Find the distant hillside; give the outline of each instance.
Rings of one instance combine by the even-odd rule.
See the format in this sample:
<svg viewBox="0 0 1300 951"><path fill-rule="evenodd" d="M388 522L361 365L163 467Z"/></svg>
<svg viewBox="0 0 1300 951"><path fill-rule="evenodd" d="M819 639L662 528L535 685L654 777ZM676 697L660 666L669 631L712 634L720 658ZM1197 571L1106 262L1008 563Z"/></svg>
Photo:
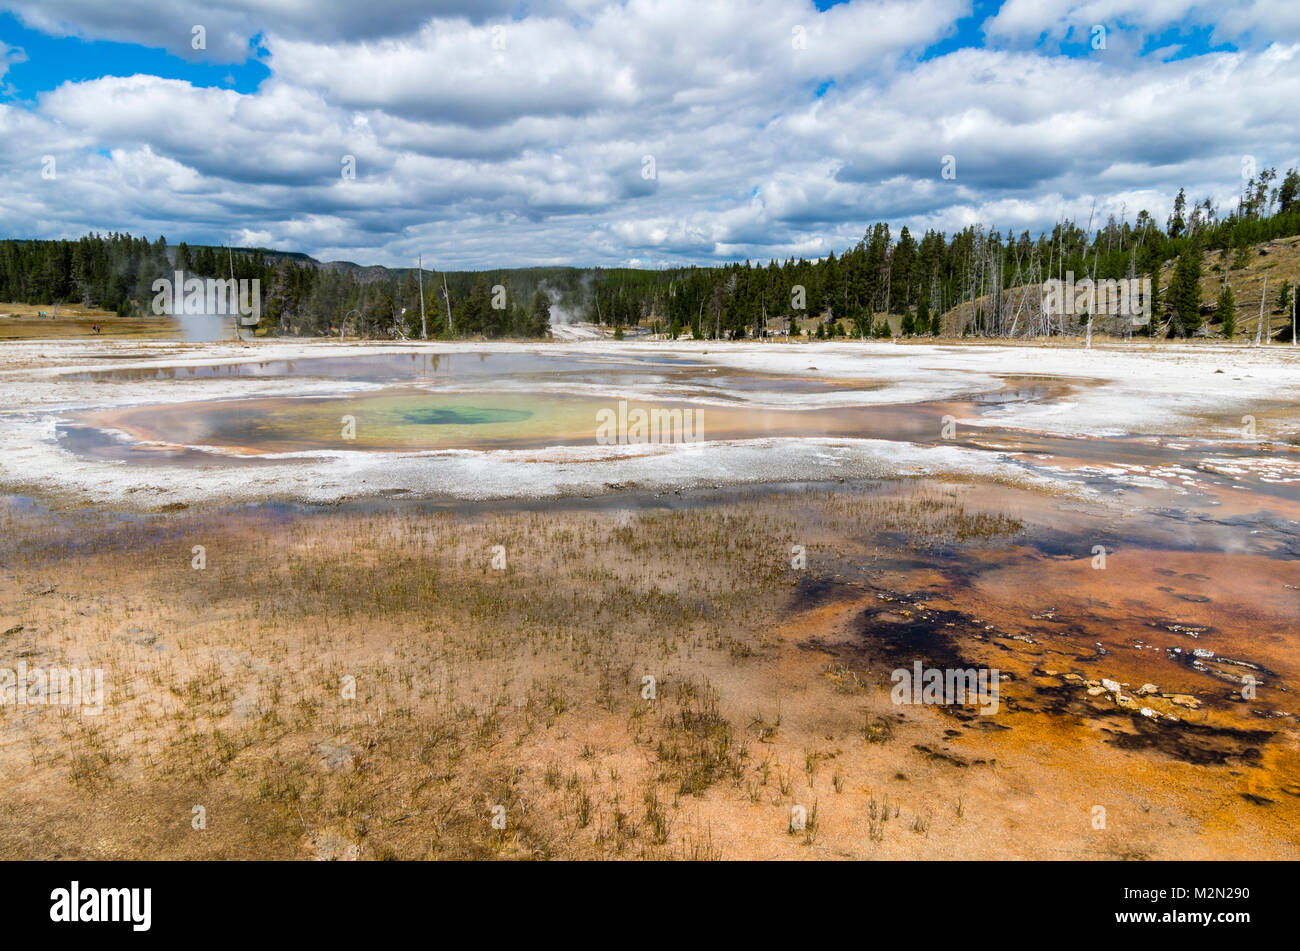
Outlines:
<svg viewBox="0 0 1300 951"><path fill-rule="evenodd" d="M1269 240L1237 249L1214 249L1202 253L1200 279L1202 324L1197 335L1222 336L1222 315L1218 313L1217 303L1225 278L1232 289L1235 303L1236 339L1253 339L1260 324L1261 298L1266 292L1263 332L1272 339L1290 340L1292 323L1290 306L1283 308L1279 299L1284 289L1300 287L1300 235ZM945 335L958 336L973 329L981 314L993 313L995 295L985 294L946 311L941 318ZM1039 316L1044 285L1037 283L1014 286L1003 290L1003 307L1028 322ZM1161 311L1154 315L1153 329L1168 324L1168 291L1173 282L1176 260L1166 260L1159 266ZM1094 322L1093 333L1126 334L1126 319L1100 316ZM1066 317L1067 333L1086 333L1086 317ZM1076 282L1085 275L1075 274Z"/></svg>
<svg viewBox="0 0 1300 951"><path fill-rule="evenodd" d="M397 268L380 265L363 265L350 261L322 261L301 251L286 251L272 248L240 246L230 249L234 255L259 256L272 263L284 260L321 270L326 270L350 275L362 281L370 281L405 277L416 273L416 267ZM562 279L567 276L591 273L601 269L563 266L541 266L494 269L492 273L508 274L520 279L538 283L545 280ZM227 253L227 247L191 244L187 246L192 253L201 250L220 256ZM476 271L448 270L446 275L459 278L480 273ZM442 272L429 265L424 272L429 277ZM168 248L169 260L175 261L177 245Z"/></svg>
<svg viewBox="0 0 1300 951"><path fill-rule="evenodd" d="M1275 339L1282 338L1289 340L1291 335L1291 311L1279 308L1279 295L1284 286L1290 287L1293 295L1300 284L1300 235L1251 246L1248 256L1224 251L1211 251L1204 256L1205 267L1201 281L1203 308L1217 324L1222 322L1222 315L1215 313L1217 299L1226 274L1234 294L1238 335L1253 338L1259 321L1261 297L1265 297L1265 331ZM1162 280L1169 280L1173 270L1171 265L1162 272Z"/></svg>

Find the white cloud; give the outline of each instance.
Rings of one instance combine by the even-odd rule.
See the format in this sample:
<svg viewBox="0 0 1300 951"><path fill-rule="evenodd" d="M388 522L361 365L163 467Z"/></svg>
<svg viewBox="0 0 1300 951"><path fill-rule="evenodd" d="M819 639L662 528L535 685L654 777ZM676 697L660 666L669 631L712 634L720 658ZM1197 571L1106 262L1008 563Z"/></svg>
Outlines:
<svg viewBox="0 0 1300 951"><path fill-rule="evenodd" d="M27 56L23 50L6 44L0 40L0 80L2 80L12 65L27 61ZM4 86L0 86L0 95L5 92Z"/></svg>
<svg viewBox="0 0 1300 951"><path fill-rule="evenodd" d="M27 25L48 34L127 42L163 49L190 58L236 63L245 61L251 53L250 42L260 33L273 32L284 37L332 42L358 38L368 39L405 33L433 17L470 16L476 19L505 17L522 4L508 0L368 0L362 4L353 0L137 0L127 3L92 0L2 0L0 8L13 11ZM204 27L206 49L194 50L194 26Z"/></svg>
<svg viewBox="0 0 1300 951"><path fill-rule="evenodd" d="M213 4L214 14L245 16L264 31L271 77L247 93L143 75L70 82L41 95L30 109L0 103L0 167L14 187L0 194L0 211L11 233L37 237L119 229L215 242L232 233L270 245L365 262L405 264L415 256L455 266L692 261L822 254L854 243L873 220L950 230L977 220L1005 228L1048 228L1062 211L1086 217L1095 197L1101 215L1147 207L1159 217L1178 186L1228 204L1235 193L1242 154L1253 154L1263 166L1300 164L1300 139L1286 113L1300 95L1300 47L1281 43L1166 62L1154 57L1062 57L1031 49L963 49L935 59L920 56L971 10L968 0L858 1L819 14L807 0L631 0L624 4L538 4L533 15L498 22L459 15L421 19L414 4L375 4L376 24L355 38L333 39L341 21L314 25L295 4ZM1099 4L1012 0L1002 8L998 29L1022 33ZM89 5L59 4L58 16L92 23ZM58 179L41 180L39 159L57 155ZM941 179L940 162L949 153L957 159L957 180ZM355 180L340 175L346 155L355 159ZM1189 3L1161 0L1179 17ZM1242 3L1232 9L1245 17L1260 5Z"/></svg>
<svg viewBox="0 0 1300 951"><path fill-rule="evenodd" d="M1196 27L1211 27L1215 43L1262 44L1274 41L1300 41L1300 5L1292 0L1006 0L1000 10L985 25L986 33L993 38L1032 41L1045 34L1056 39L1069 38L1076 42L1090 40L1093 25L1102 25L1109 31L1135 30L1147 34L1161 33L1170 26L1186 23Z"/></svg>

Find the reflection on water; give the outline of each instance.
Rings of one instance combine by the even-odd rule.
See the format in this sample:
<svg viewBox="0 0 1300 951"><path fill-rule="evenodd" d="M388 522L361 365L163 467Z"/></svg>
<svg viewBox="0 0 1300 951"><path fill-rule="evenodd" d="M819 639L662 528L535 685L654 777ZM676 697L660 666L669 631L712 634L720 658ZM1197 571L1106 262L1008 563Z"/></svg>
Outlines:
<svg viewBox="0 0 1300 951"><path fill-rule="evenodd" d="M456 377L527 372L552 373L579 370L582 366L575 358L523 353L463 354L413 353L369 354L357 357L318 357L186 366L167 366L105 369L68 374L66 378L97 382L196 379L230 377L270 378L288 376L313 377L374 382L427 379L439 374Z"/></svg>
<svg viewBox="0 0 1300 951"><path fill-rule="evenodd" d="M269 379L294 377L396 384L415 383L471 387L492 382L523 389L531 385L564 386L664 386L716 394L770 392L815 394L876 388L879 384L869 380L830 380L748 372L705 365L687 359L657 355L588 356L514 352L457 354L415 352L344 357L323 357L185 366L118 367L69 373L64 378L88 382L131 382L233 378Z"/></svg>
<svg viewBox="0 0 1300 951"><path fill-rule="evenodd" d="M178 445L143 443L137 442L128 437L93 426L73 424L59 424L56 429L58 441L62 447L84 458L149 465L162 463L196 467L211 466L215 464L247 466L277 464L277 459L250 455L234 456L227 455L217 456L210 452Z"/></svg>

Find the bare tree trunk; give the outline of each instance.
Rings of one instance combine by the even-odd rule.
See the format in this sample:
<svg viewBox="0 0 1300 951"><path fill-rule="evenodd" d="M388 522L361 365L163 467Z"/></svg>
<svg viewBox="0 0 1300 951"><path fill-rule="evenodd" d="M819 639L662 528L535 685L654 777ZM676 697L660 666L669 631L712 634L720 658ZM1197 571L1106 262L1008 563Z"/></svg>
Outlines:
<svg viewBox="0 0 1300 951"><path fill-rule="evenodd" d="M1262 337L1266 303L1267 283L1267 274L1265 274L1261 296L1261 300L1259 318L1257 326L1257 333L1255 345L1260 346Z"/></svg>
<svg viewBox="0 0 1300 951"><path fill-rule="evenodd" d="M442 276L444 288L444 297L447 311L448 325L448 329L449 335L454 334L452 316L452 312L450 306L449 292L447 287L445 271Z"/></svg>
<svg viewBox="0 0 1300 951"><path fill-rule="evenodd" d="M423 292L422 277L422 254L417 259L419 288L421 319L422 330L421 335L422 339L427 340L427 327L425 311L425 304Z"/></svg>

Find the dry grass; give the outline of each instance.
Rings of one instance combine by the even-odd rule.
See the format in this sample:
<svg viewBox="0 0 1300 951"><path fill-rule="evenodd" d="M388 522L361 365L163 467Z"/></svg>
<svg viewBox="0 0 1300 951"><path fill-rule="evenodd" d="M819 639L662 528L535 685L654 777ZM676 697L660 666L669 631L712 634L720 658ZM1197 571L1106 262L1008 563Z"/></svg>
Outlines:
<svg viewBox="0 0 1300 951"><path fill-rule="evenodd" d="M120 337L163 338L179 336L178 323L172 318L139 317L119 318L111 311L65 304L58 305L57 309L52 305L33 305L0 301L0 340L63 339L102 337ZM100 326L100 334L96 335L93 330L95 323Z"/></svg>
<svg viewBox="0 0 1300 951"><path fill-rule="evenodd" d="M790 607L794 581L851 560L870 573L872 552L890 539L919 547L1000 544L1021 528L1015 520L967 509L940 493L905 483L878 494L817 492L737 501L682 511L514 513L469 517L417 509L302 514L262 508L131 518L91 513L52 515L11 505L0 510L0 666L71 664L104 668L108 700L99 718L66 709L0 707L0 856L8 858L713 858L989 854L996 822L974 834L970 814L992 815L1010 787L916 754L950 723L931 709L897 713L878 672L841 665L807 644L853 616L853 604ZM807 546L810 573L791 570L790 545ZM806 828L789 834L793 807L807 810ZM506 570L490 567L494 545L507 549ZM204 546L207 567L193 569L193 546ZM201 805L207 828L194 828Z"/></svg>

